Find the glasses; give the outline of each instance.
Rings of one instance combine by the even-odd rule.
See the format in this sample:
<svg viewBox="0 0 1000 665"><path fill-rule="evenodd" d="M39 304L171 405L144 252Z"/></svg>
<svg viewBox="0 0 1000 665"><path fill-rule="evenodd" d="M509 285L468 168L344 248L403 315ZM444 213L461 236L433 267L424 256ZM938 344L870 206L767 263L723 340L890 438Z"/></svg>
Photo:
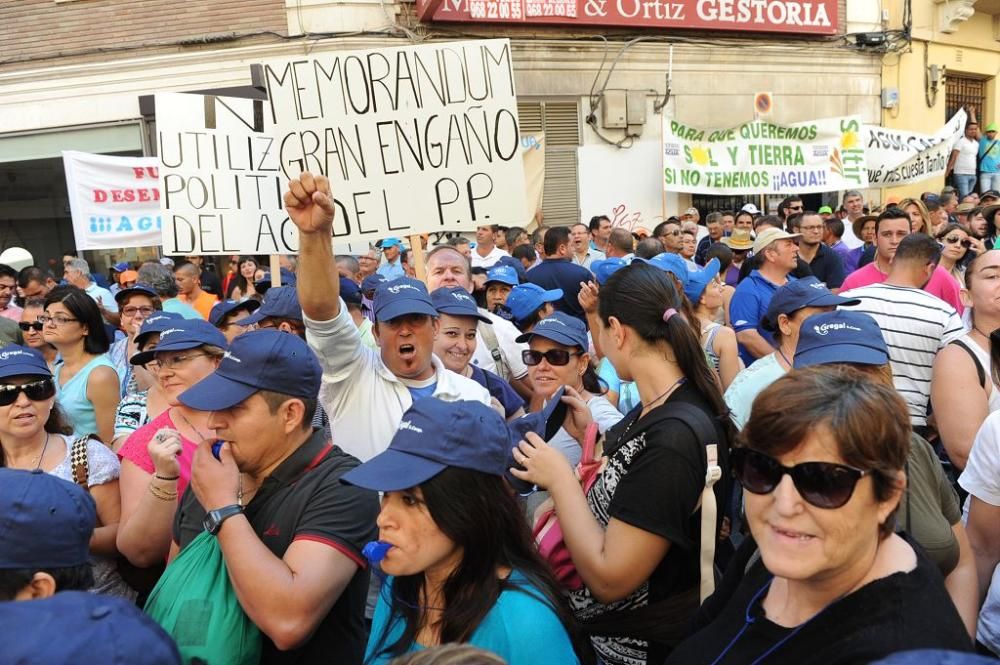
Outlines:
<svg viewBox="0 0 1000 665"><path fill-rule="evenodd" d="M37 317L37 322L42 324L44 326L51 322L54 326L62 326L70 322L77 322L79 319L60 316L41 315Z"/></svg>
<svg viewBox="0 0 1000 665"><path fill-rule="evenodd" d="M43 330L44 325L41 321L37 321L31 322L18 322L18 326L22 331L26 332L30 330L34 330L39 332Z"/></svg>
<svg viewBox="0 0 1000 665"><path fill-rule="evenodd" d="M158 372L165 369L174 370L181 365L195 358L210 355L206 353L190 353L192 354L181 355L149 361L145 366L149 371Z"/></svg>
<svg viewBox="0 0 1000 665"><path fill-rule="evenodd" d="M736 448L731 453L731 464L734 475L744 489L755 494L768 494L774 491L785 474L790 475L796 489L805 501L819 509L839 509L849 501L858 481L870 472L839 464L823 462L808 462L789 467L781 465L776 459L748 448Z"/></svg>
<svg viewBox="0 0 1000 665"><path fill-rule="evenodd" d="M14 403L22 391L32 401L41 401L49 399L55 395L56 391L55 385L53 379L44 379L39 381L23 384L0 384L0 406L8 406Z"/></svg>
<svg viewBox="0 0 1000 665"><path fill-rule="evenodd" d="M947 244L956 244L960 243L963 247L967 249L971 247L971 241L968 239L963 239L957 236L949 236L944 239Z"/></svg>
<svg viewBox="0 0 1000 665"><path fill-rule="evenodd" d="M797 205L799 206L788 206L787 210L799 212L803 211L803 206L801 205Z"/></svg>
<svg viewBox="0 0 1000 665"><path fill-rule="evenodd" d="M564 366L569 363L571 357L581 355L581 352L572 352L562 349L551 349L544 352L532 350L526 350L522 351L522 361L529 366L537 366L544 358L550 365L557 366Z"/></svg>
<svg viewBox="0 0 1000 665"><path fill-rule="evenodd" d="M121 310L121 315L129 317L133 317L138 314L145 318L151 316L156 311L155 308L146 306L145 307L127 306Z"/></svg>
<svg viewBox="0 0 1000 665"><path fill-rule="evenodd" d="M662 232L660 237L667 236L678 236L682 233L681 232L680 230L674 230L670 231L666 231Z"/></svg>

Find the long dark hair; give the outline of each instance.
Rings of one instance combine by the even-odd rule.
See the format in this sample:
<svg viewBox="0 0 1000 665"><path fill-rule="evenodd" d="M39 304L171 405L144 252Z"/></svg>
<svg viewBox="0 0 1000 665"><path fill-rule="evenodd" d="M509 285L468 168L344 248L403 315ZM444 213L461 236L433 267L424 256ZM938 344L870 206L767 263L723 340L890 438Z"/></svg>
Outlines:
<svg viewBox="0 0 1000 665"><path fill-rule="evenodd" d="M227 297L231 296L236 287L240 288L241 297L246 297L247 291L248 281L242 274L241 267L244 262L252 261L260 268L260 263L255 256L240 256L237 265L237 269L232 280L230 282L226 296Z"/></svg>
<svg viewBox="0 0 1000 665"><path fill-rule="evenodd" d="M445 607L440 620L440 643L467 642L505 590L518 590L533 596L551 608L573 640L582 661L588 652L585 642L575 638L578 632L552 573L537 551L523 512L513 493L500 477L476 471L451 467L446 469L420 486L427 509L439 529L464 551L462 560L446 581L443 590ZM371 637L378 640L372 655L396 657L408 651L414 642L421 625L423 611L420 607L425 579L423 574L396 577L393 582L390 619L381 635ZM522 574L533 589L521 582L497 578L498 567L508 567ZM390 645L385 643L394 621L402 619L404 628L400 638Z"/></svg>
<svg viewBox="0 0 1000 665"><path fill-rule="evenodd" d="M664 314L667 309L684 310L684 296L678 292L670 278L659 269L641 262L634 263L614 273L600 290L598 304L598 314L606 327L612 317L634 329L643 340L652 345L665 341L672 348L681 372L687 380L709 403L724 429L731 434L731 422L728 416L729 411L720 393L714 371L709 366L703 349L691 323L676 315L664 322Z"/></svg>
<svg viewBox="0 0 1000 665"><path fill-rule="evenodd" d="M59 286L51 290L45 299L45 308L54 303L61 303L77 319L80 324L86 326L88 331L84 338L84 349L88 354L99 355L107 352L110 347L110 342L107 330L100 311L95 302L86 292L76 286Z"/></svg>

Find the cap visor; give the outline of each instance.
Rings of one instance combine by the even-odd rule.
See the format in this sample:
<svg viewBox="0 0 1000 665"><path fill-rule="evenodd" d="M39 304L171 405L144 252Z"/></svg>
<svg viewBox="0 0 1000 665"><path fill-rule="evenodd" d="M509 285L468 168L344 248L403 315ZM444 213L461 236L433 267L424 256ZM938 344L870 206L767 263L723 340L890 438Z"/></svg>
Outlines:
<svg viewBox="0 0 1000 665"><path fill-rule="evenodd" d="M388 304L376 312L376 317L377 321L382 322L389 321L400 316L411 315L426 315L437 318L438 313L432 304L423 302L418 300L407 300L401 302Z"/></svg>
<svg viewBox="0 0 1000 665"><path fill-rule="evenodd" d="M562 299L564 295L564 291L561 289L546 290L542 295L543 302L553 302L557 300Z"/></svg>
<svg viewBox="0 0 1000 665"><path fill-rule="evenodd" d="M257 308L256 311L245 317L234 322L236 325L245 326L256 324L266 318L266 314L263 314L260 308Z"/></svg>
<svg viewBox="0 0 1000 665"><path fill-rule="evenodd" d="M574 347L579 347L579 342L574 340L572 336L563 334L559 331L553 330L548 330L538 331L536 326L536 329L518 336L515 340L517 344L529 342L535 336L550 340L563 345Z"/></svg>
<svg viewBox="0 0 1000 665"><path fill-rule="evenodd" d="M443 471L447 465L391 448L390 448L343 475L340 480L345 483L380 492L404 490L420 485Z"/></svg>
<svg viewBox="0 0 1000 665"><path fill-rule="evenodd" d="M191 408L202 411L217 411L227 409L247 399L259 390L255 387L231 380L216 373L213 373L181 394L178 398L181 403Z"/></svg>
<svg viewBox="0 0 1000 665"><path fill-rule="evenodd" d="M841 363L846 363L879 366L890 364L889 357L885 352L866 346L848 343L842 344L830 344L806 350L801 353L796 353L793 359L793 368L799 368L818 365Z"/></svg>
<svg viewBox="0 0 1000 665"><path fill-rule="evenodd" d="M453 316L460 317L475 318L482 322L492 325L492 320L477 311L475 315L465 310L460 311L456 310L450 310L450 308L443 307L436 312L446 314Z"/></svg>
<svg viewBox="0 0 1000 665"><path fill-rule="evenodd" d="M854 306L858 305L862 302L857 299L848 299L835 294L824 294L809 302L805 306L821 307L830 306Z"/></svg>

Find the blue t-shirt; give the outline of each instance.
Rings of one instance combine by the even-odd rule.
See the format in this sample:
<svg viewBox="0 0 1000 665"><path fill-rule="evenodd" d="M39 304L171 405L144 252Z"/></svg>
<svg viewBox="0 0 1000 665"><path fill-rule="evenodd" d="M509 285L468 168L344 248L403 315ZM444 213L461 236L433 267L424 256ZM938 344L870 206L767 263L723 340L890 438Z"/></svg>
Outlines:
<svg viewBox="0 0 1000 665"><path fill-rule="evenodd" d="M587 269L575 264L569 259L547 259L527 272L527 281L548 290L559 289L563 290L563 298L552 303L555 309L576 317L587 324L586 316L578 300L581 282L585 283L594 280L593 275Z"/></svg>
<svg viewBox="0 0 1000 665"><path fill-rule="evenodd" d="M565 629L540 592L518 571L512 571L509 581L521 588L503 590L496 602L469 639L469 644L494 653L502 658L510 665L575 665L579 662ZM374 656L375 648L392 645L401 635L405 624L399 617L392 621L384 642L381 637L389 622L393 578L389 577L382 587L376 607L365 657L365 665L386 665L393 659L386 655ZM419 651L425 647L413 644L407 652Z"/></svg>
<svg viewBox="0 0 1000 665"><path fill-rule="evenodd" d="M420 399L433 396L436 386L436 381L427 386L418 387L410 386L406 386L411 395L412 400L414 403Z"/></svg>
<svg viewBox="0 0 1000 665"><path fill-rule="evenodd" d="M601 361L597 371L598 375L607 384L608 390L618 393L618 411L626 415L641 402L636 384L632 381L621 381L617 374L616 370L606 356Z"/></svg>
<svg viewBox="0 0 1000 665"><path fill-rule="evenodd" d="M996 173L1000 172L1000 136L994 142L984 136L979 139L979 150L978 155L981 160L980 165L980 171L987 173Z"/></svg>
<svg viewBox="0 0 1000 665"><path fill-rule="evenodd" d="M762 328L761 323L766 314L773 295L779 287L762 276L758 270L753 270L748 277L739 283L730 302L730 318L734 331L738 333L744 330L755 329L765 340L773 345L773 335ZM739 352L744 363L747 367L757 359L740 343ZM794 281L793 277L789 276L788 281Z"/></svg>
<svg viewBox="0 0 1000 665"><path fill-rule="evenodd" d="M499 401L505 410L505 418L509 418L525 405L524 401L516 391L501 377L470 363L472 380L487 388L491 396Z"/></svg>

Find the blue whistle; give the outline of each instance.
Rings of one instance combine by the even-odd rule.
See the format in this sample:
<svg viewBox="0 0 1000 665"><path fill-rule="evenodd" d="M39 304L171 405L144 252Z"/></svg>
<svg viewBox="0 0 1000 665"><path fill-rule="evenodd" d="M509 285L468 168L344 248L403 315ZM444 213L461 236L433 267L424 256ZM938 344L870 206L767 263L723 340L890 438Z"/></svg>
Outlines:
<svg viewBox="0 0 1000 665"><path fill-rule="evenodd" d="M388 551L393 546L389 543L378 541L373 541L368 543L363 547L362 554L371 564L378 564L384 559Z"/></svg>
<svg viewBox="0 0 1000 665"><path fill-rule="evenodd" d="M220 440L213 443L211 447L212 453L216 459L221 461L220 453L222 445L223 445L223 441Z"/></svg>

